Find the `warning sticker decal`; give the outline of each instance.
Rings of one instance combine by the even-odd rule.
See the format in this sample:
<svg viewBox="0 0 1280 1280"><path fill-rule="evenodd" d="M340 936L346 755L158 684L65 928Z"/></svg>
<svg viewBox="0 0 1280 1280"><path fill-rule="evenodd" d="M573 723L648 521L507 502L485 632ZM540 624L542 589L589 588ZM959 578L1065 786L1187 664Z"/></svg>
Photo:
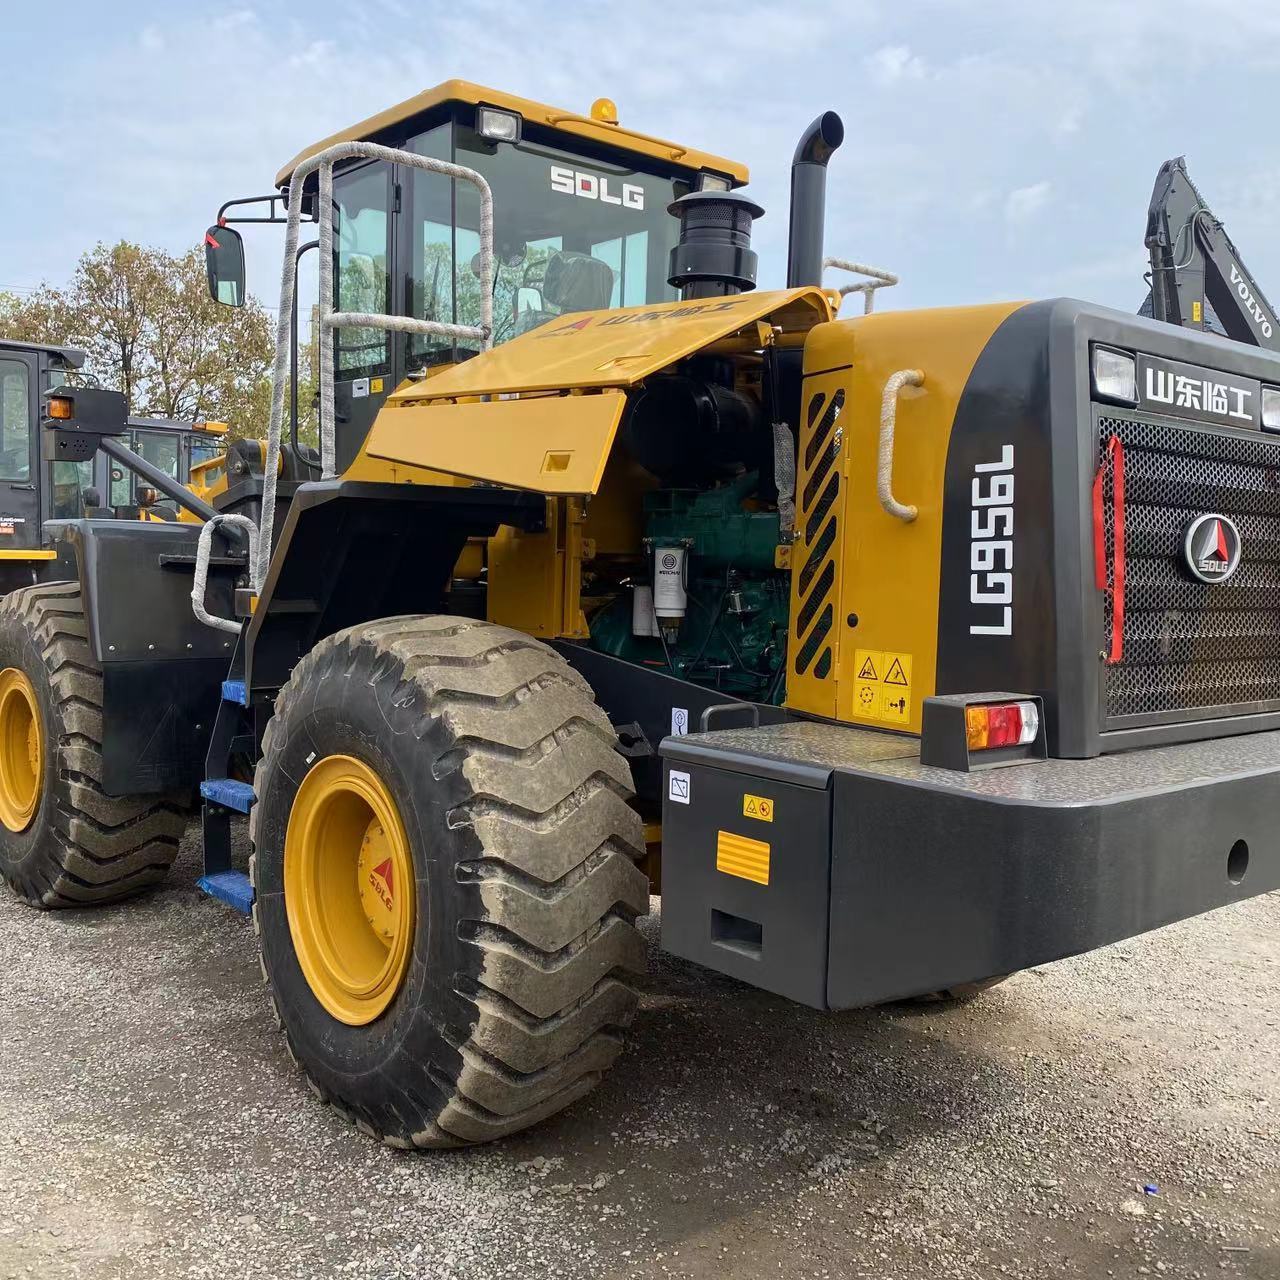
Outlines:
<svg viewBox="0 0 1280 1280"><path fill-rule="evenodd" d="M773 822L774 807L772 799L747 793L743 797L743 816L766 822Z"/></svg>
<svg viewBox="0 0 1280 1280"><path fill-rule="evenodd" d="M686 771L681 771L672 769L669 774L668 789L668 798L673 801L688 805L691 801L691 791L690 774Z"/></svg>
<svg viewBox="0 0 1280 1280"><path fill-rule="evenodd" d="M901 727L908 727L911 715L912 654L859 649L855 653L855 686L852 712L855 717Z"/></svg>

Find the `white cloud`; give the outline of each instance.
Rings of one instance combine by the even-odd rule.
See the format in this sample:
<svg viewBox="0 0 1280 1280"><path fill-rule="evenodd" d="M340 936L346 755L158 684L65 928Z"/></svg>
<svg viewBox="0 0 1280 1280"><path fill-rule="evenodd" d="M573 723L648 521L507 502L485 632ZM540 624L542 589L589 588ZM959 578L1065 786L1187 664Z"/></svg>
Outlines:
<svg viewBox="0 0 1280 1280"><path fill-rule="evenodd" d="M926 70L924 60L912 53L908 45L887 45L878 49L866 59L870 73L877 84L888 85L905 80L919 80L924 78Z"/></svg>
<svg viewBox="0 0 1280 1280"><path fill-rule="evenodd" d="M1004 209L1006 222L1012 225L1019 225L1029 220L1047 205L1052 189L1051 181L1045 180L1028 186L1017 188L1010 192L1006 199Z"/></svg>
<svg viewBox="0 0 1280 1280"><path fill-rule="evenodd" d="M300 53L291 55L288 59L288 65L292 70L306 69L317 70L330 61L335 49L334 42L329 40L314 40L307 44Z"/></svg>
<svg viewBox="0 0 1280 1280"><path fill-rule="evenodd" d="M148 24L142 28L139 38L140 46L149 53L156 53L162 51L165 47L165 39L161 30L154 24Z"/></svg>

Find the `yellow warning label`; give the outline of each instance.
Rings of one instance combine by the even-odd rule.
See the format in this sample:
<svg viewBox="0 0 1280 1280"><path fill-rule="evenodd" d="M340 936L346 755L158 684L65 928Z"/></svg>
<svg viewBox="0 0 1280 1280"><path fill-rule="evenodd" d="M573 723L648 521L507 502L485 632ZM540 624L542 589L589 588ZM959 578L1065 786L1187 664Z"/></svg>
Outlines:
<svg viewBox="0 0 1280 1280"><path fill-rule="evenodd" d="M1192 301L1192 322L1198 324L1202 322L1202 304L1199 300Z"/></svg>
<svg viewBox="0 0 1280 1280"><path fill-rule="evenodd" d="M858 717L904 727L911 721L912 654L858 649L855 654L855 680L853 714Z"/></svg>
<svg viewBox="0 0 1280 1280"><path fill-rule="evenodd" d="M879 718L885 721L903 725L909 723L910 717L910 698L904 691L885 688L881 691L879 706Z"/></svg>
<svg viewBox="0 0 1280 1280"><path fill-rule="evenodd" d="M384 388L384 379L381 377L374 377L370 379L369 389L371 394L378 394L382 392Z"/></svg>
<svg viewBox="0 0 1280 1280"><path fill-rule="evenodd" d="M766 822L772 822L774 814L774 803L772 799L746 793L743 798L743 816Z"/></svg>
<svg viewBox="0 0 1280 1280"><path fill-rule="evenodd" d="M769 884L770 856L770 847L768 843L721 830L717 834L717 848L716 867L719 872L765 885Z"/></svg>

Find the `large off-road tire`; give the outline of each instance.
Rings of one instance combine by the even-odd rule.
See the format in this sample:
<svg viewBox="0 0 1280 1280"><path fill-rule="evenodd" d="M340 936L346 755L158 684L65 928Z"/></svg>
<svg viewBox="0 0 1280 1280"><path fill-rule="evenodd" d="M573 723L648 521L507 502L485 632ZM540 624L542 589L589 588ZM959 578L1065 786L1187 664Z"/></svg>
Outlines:
<svg viewBox="0 0 1280 1280"><path fill-rule="evenodd" d="M102 672L91 654L78 582L35 585L14 591L0 600L0 872L14 891L35 907L56 908L105 903L128 897L161 881L174 861L187 820L183 796L110 797L103 789Z"/></svg>
<svg viewBox="0 0 1280 1280"><path fill-rule="evenodd" d="M619 1054L638 999L627 975L643 970L645 947L634 923L648 906L648 882L635 863L645 853L642 824L630 805L632 779L611 727L583 679L553 650L520 632L463 617L398 617L357 626L326 639L299 663L278 697L256 773L252 865L263 968L291 1053L317 1092L371 1133L396 1146L441 1147L498 1139L556 1113L592 1089Z"/></svg>

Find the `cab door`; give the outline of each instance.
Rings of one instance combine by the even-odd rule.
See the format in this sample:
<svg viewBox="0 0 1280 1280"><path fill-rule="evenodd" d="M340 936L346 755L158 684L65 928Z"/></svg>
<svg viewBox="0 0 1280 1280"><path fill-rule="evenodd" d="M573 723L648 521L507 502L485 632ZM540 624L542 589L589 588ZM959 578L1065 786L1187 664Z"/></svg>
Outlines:
<svg viewBox="0 0 1280 1280"><path fill-rule="evenodd" d="M39 397L37 360L33 354L0 350L0 552L38 549L42 541L38 488L35 482L39 466Z"/></svg>
<svg viewBox="0 0 1280 1280"><path fill-rule="evenodd" d="M396 189L392 167L384 162L369 162L334 174L334 302L335 310L371 314L389 314L396 310L390 297L394 237L392 231ZM385 397L396 386L392 334L377 328L345 328L334 330L336 462L339 473L354 459Z"/></svg>

